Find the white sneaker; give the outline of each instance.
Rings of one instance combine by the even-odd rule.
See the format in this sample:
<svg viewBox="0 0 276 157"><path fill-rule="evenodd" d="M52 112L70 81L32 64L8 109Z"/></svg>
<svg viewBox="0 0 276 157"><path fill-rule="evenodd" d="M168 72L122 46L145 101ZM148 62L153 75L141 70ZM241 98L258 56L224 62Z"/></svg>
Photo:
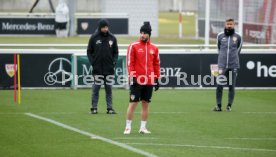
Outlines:
<svg viewBox="0 0 276 157"><path fill-rule="evenodd" d="M151 134L151 132L145 128L141 128L139 131L140 134Z"/></svg>
<svg viewBox="0 0 276 157"><path fill-rule="evenodd" d="M131 129L129 128L125 128L124 133L125 135L129 135L131 131Z"/></svg>

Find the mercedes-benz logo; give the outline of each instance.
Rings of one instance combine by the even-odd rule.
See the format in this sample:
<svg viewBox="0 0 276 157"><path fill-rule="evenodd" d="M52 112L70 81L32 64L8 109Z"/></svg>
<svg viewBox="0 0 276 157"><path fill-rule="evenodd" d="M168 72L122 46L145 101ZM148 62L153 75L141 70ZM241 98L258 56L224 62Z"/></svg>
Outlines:
<svg viewBox="0 0 276 157"><path fill-rule="evenodd" d="M68 59L64 58L56 58L49 64L48 71L44 76L44 82L48 85L53 85L57 83L64 85L66 82L70 81L72 77L72 73L65 70L69 70L70 69L65 69L66 65L65 67L66 64L70 66L68 67L71 67L71 63Z"/></svg>

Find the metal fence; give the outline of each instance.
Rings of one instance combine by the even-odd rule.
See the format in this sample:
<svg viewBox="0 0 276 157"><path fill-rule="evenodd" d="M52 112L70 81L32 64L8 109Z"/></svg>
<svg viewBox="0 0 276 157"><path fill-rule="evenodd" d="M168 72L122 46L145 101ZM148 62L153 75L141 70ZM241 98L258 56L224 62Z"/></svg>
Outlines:
<svg viewBox="0 0 276 157"><path fill-rule="evenodd" d="M232 1L226 0L210 0L210 32L209 34L210 38L215 38L218 32L223 31L225 19L230 18L234 18L237 23L239 20L239 13L240 15L239 8L240 8L239 4L244 4L241 7L242 12L241 13L243 20L243 31L239 30L238 23L235 29L241 34L243 34L244 41L250 43L271 44L275 44L276 42L276 0L230 0ZM198 0L198 10L199 30L204 30L204 26L206 11L206 0ZM200 33L200 36L203 37L204 33Z"/></svg>

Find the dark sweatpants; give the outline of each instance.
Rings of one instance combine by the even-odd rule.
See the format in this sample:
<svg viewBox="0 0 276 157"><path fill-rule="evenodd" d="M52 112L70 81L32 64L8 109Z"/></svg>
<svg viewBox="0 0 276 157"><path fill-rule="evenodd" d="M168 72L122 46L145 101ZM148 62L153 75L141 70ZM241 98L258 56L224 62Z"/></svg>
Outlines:
<svg viewBox="0 0 276 157"><path fill-rule="evenodd" d="M106 101L107 109L112 109L112 86L111 81L109 81L107 80L107 76L111 76L110 75L104 76L100 78L98 78L96 77L100 75L95 75L93 76L95 81L94 82L92 86L92 108L96 108L98 107L99 93L101 86L102 85L106 86L105 87Z"/></svg>
<svg viewBox="0 0 276 157"><path fill-rule="evenodd" d="M228 105L230 105L230 107L233 103L235 94L235 90L237 74L237 69L225 69L222 74L217 77L218 80L218 78L223 76L227 78L227 84L225 85L221 84L226 82L219 82L217 81L216 98L217 103L218 107L221 107L223 92L223 88L224 86L228 86L229 87L228 100Z"/></svg>

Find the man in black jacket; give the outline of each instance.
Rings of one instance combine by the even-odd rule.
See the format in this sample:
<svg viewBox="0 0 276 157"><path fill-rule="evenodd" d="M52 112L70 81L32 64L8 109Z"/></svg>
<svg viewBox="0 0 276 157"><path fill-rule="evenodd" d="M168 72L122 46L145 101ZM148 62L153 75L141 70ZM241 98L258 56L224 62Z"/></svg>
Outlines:
<svg viewBox="0 0 276 157"><path fill-rule="evenodd" d="M108 30L109 25L107 21L108 20L103 19L99 21L99 25L98 28L95 33L91 36L88 44L87 53L88 58L93 68L92 74L94 79L94 83L92 89L92 104L91 113L94 114L98 114L97 105L98 107L99 92L100 88L103 83L105 87L106 96L107 112L107 114L116 114L112 106L112 84L114 77L114 67L117 61L118 57L118 49L117 40L115 36L109 32L109 28Z"/></svg>

